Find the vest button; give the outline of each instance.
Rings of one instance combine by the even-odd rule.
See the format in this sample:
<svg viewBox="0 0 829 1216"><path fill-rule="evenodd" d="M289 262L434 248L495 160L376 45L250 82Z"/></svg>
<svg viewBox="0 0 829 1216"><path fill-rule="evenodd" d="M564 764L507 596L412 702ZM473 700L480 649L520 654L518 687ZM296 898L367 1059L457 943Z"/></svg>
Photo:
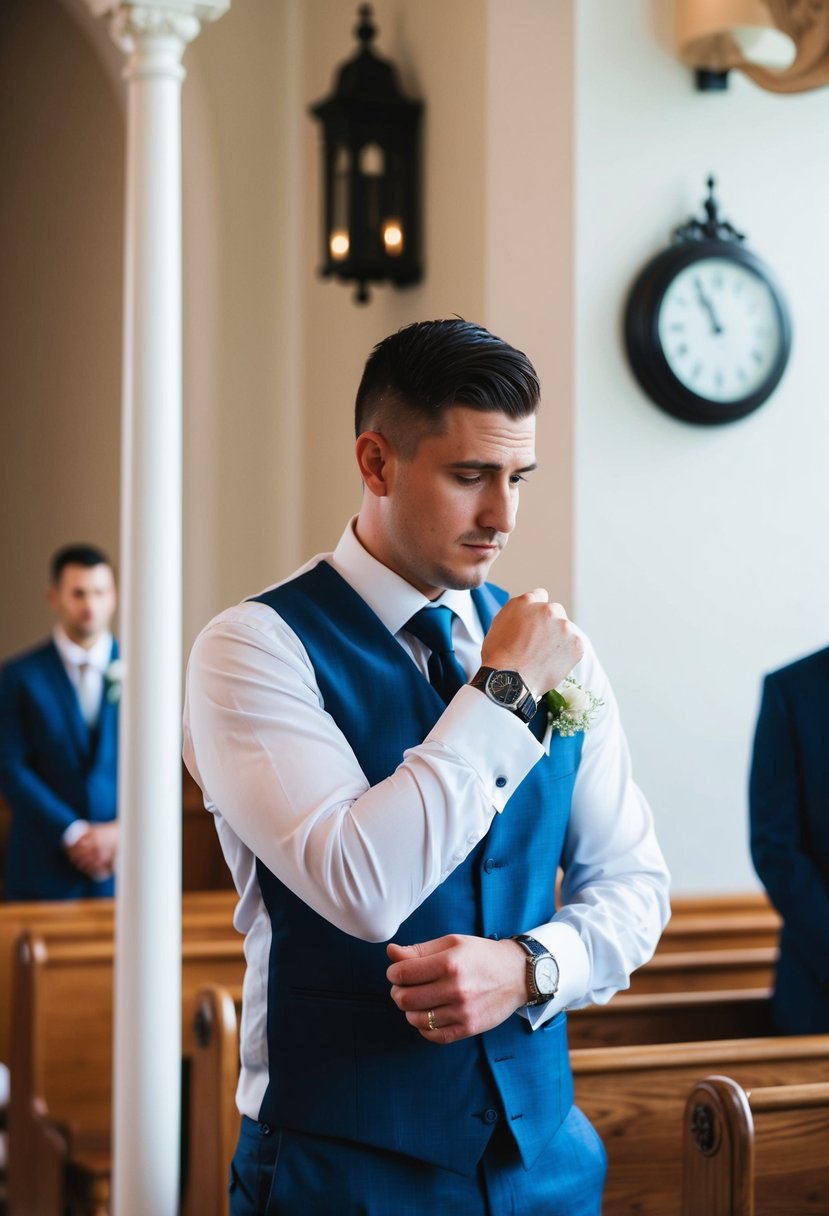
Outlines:
<svg viewBox="0 0 829 1216"><path fill-rule="evenodd" d="M496 779L495 784L497 788L501 789L505 787L507 783L507 778L504 776L498 776Z"/></svg>
<svg viewBox="0 0 829 1216"><path fill-rule="evenodd" d="M484 863L484 869L486 873L491 873L496 867L496 861L492 858L487 858Z"/></svg>
<svg viewBox="0 0 829 1216"><path fill-rule="evenodd" d="M489 1108L484 1112L483 1118L485 1123L490 1124L494 1124L498 1119L498 1113L495 1109Z"/></svg>

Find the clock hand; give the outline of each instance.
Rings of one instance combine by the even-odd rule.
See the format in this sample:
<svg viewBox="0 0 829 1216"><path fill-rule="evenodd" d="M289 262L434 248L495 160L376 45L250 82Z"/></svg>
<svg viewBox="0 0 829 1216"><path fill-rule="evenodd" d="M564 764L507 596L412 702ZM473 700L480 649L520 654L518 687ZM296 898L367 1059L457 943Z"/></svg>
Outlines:
<svg viewBox="0 0 829 1216"><path fill-rule="evenodd" d="M711 302L704 292L701 282L697 277L694 282L699 302L708 315L711 326L712 333L719 334L723 333L723 328L718 320Z"/></svg>

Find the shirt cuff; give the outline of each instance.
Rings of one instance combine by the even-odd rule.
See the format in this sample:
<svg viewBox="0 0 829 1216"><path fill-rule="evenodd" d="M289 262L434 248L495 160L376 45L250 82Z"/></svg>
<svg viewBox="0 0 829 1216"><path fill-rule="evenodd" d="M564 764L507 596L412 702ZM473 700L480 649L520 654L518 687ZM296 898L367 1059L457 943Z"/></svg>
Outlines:
<svg viewBox="0 0 829 1216"><path fill-rule="evenodd" d="M499 813L502 809L532 768L544 754L544 749L524 722L513 713L495 704L478 690L465 685L455 695L425 741L437 741L459 754L478 774L484 786L489 792L492 806Z"/></svg>
<svg viewBox="0 0 829 1216"><path fill-rule="evenodd" d="M89 830L90 826L89 821L80 818L74 820L65 830L61 838L61 842L63 847L68 849L74 844Z"/></svg>
<svg viewBox="0 0 829 1216"><path fill-rule="evenodd" d="M553 921L533 929L526 930L527 934L541 943L555 958L559 968L559 986L554 998L542 1005L522 1007L519 1011L528 1019L532 1028L536 1029L567 1008L569 1004L581 998L590 986L590 964L587 950L576 930L567 923Z"/></svg>

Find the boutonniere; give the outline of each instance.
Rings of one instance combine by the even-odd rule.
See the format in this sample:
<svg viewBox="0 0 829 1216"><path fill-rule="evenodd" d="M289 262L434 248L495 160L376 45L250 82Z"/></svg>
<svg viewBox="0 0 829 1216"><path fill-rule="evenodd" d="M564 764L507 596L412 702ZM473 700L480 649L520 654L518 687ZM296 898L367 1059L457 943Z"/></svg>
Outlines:
<svg viewBox="0 0 829 1216"><path fill-rule="evenodd" d="M126 673L126 665L122 659L114 659L109 664L104 673L104 694L107 701L113 704L117 704L121 698L123 681Z"/></svg>
<svg viewBox="0 0 829 1216"><path fill-rule="evenodd" d="M589 728L593 717L605 702L576 681L572 676L568 676L557 688L547 692L544 698L551 728L563 737L568 737L580 732L586 732Z"/></svg>

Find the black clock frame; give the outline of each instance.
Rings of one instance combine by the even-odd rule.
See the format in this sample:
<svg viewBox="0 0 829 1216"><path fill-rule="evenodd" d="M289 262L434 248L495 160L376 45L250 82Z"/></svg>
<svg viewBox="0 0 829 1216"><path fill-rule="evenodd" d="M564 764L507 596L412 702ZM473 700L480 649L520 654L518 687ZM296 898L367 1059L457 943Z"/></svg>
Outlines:
<svg viewBox="0 0 829 1216"><path fill-rule="evenodd" d="M770 270L757 256L732 239L705 238L681 240L665 249L647 264L634 282L627 299L624 317L624 336L629 363L640 385L655 404L676 418L697 424L714 425L735 421L751 413L767 400L783 376L791 350L791 321L782 291ZM659 336L658 321L663 297L676 275L694 262L718 258L740 263L755 273L769 288L778 320L780 341L777 357L762 386L744 398L730 402L712 401L693 392L675 376L666 359Z"/></svg>

